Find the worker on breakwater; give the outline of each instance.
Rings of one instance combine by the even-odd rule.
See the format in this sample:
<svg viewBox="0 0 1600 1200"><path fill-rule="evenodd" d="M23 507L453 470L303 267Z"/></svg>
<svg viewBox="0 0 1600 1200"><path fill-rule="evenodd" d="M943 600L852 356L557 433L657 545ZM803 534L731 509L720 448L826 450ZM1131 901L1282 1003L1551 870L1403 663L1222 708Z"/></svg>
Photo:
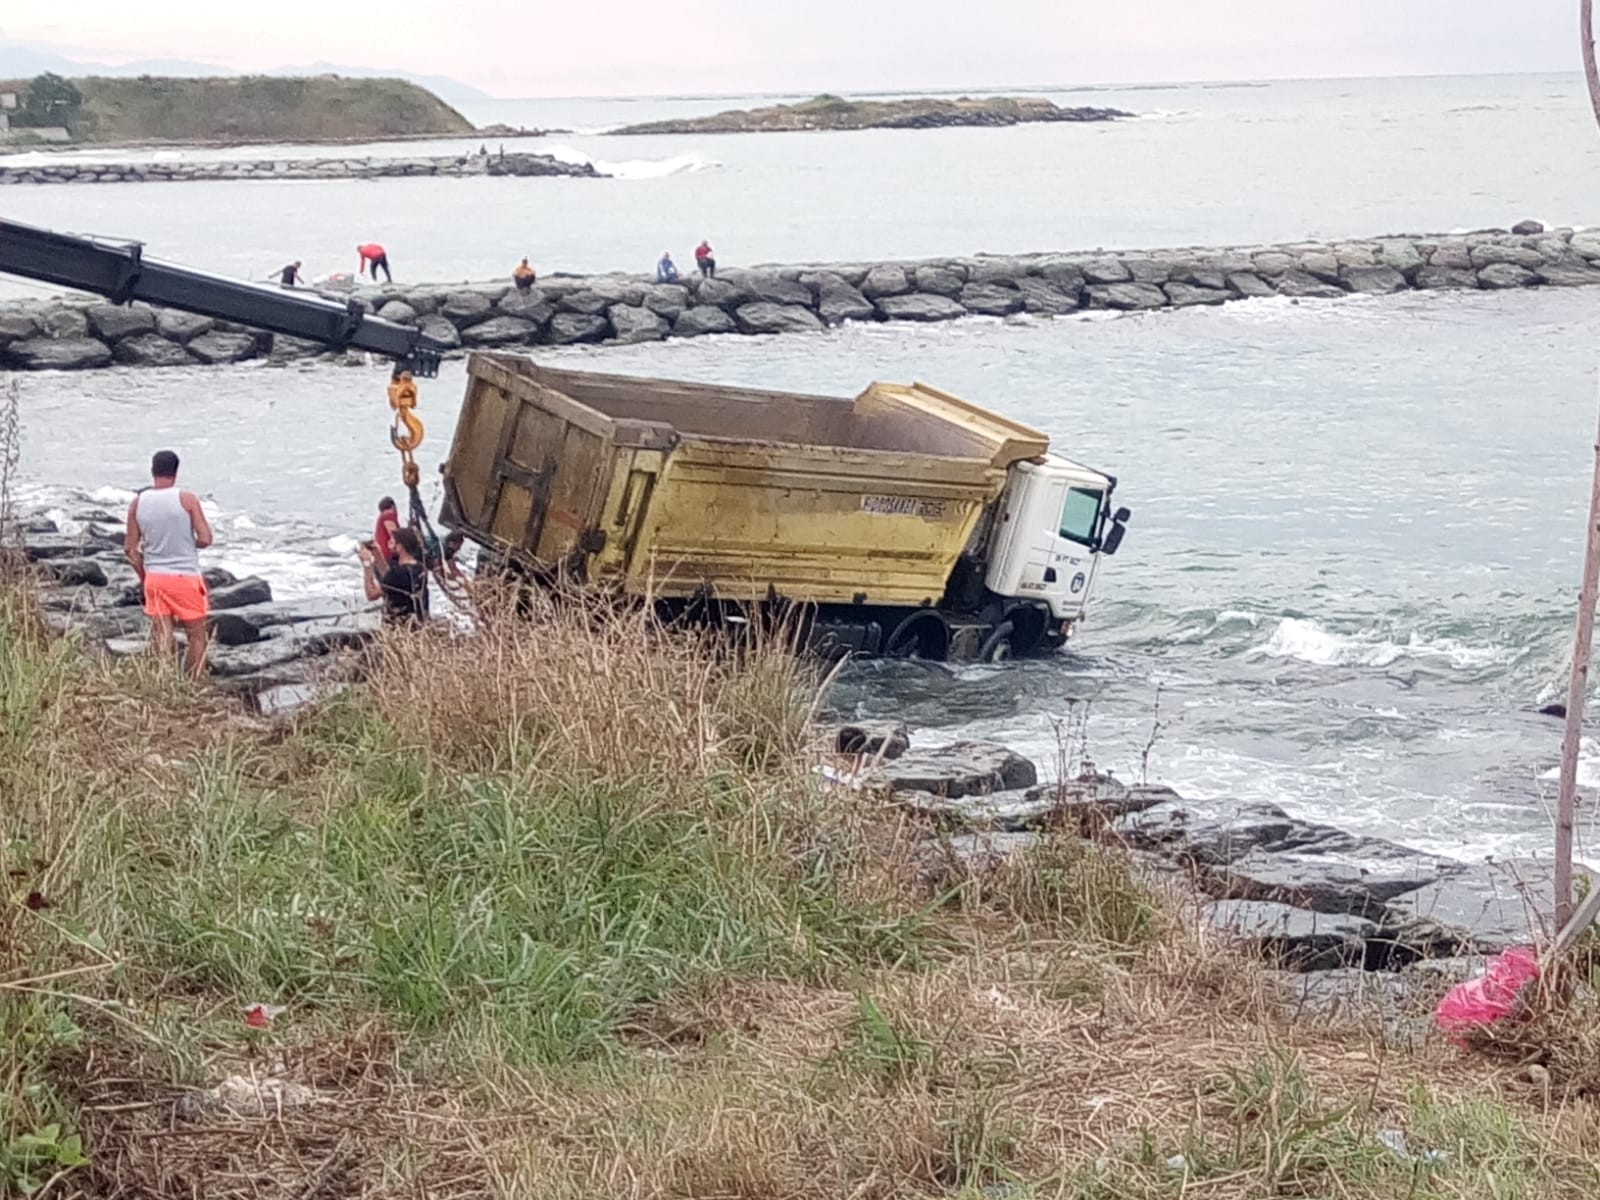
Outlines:
<svg viewBox="0 0 1600 1200"><path fill-rule="evenodd" d="M703 239L701 244L697 247L694 253L696 263L702 277L714 279L716 271L716 262L713 249L707 239Z"/></svg>
<svg viewBox="0 0 1600 1200"><path fill-rule="evenodd" d="M357 246L360 258L357 274L358 279L370 266L371 279L375 282L379 268L383 270L386 282L392 282L392 276L385 248L380 244L374 242Z"/></svg>
<svg viewBox="0 0 1600 1200"><path fill-rule="evenodd" d="M528 257L524 257L512 273L514 283L518 290L525 292L531 289L537 278L536 271L531 265Z"/></svg>
<svg viewBox="0 0 1600 1200"><path fill-rule="evenodd" d="M394 558L393 535L400 527L396 502L392 497L386 496L380 499L378 515L371 543L379 556L379 562L386 568Z"/></svg>
<svg viewBox="0 0 1600 1200"><path fill-rule="evenodd" d="M679 272L670 255L670 251L665 251L656 268L656 277L658 283L676 283L679 279Z"/></svg>
<svg viewBox="0 0 1600 1200"><path fill-rule="evenodd" d="M152 621L152 646L160 658L169 660L175 647L175 625L181 623L186 633L186 670L194 680L204 677L206 666L208 595L197 552L212 545L215 538L196 493L176 487L179 459L175 451L161 450L151 458L152 485L136 494L126 515L125 554L141 582L145 611Z"/></svg>
<svg viewBox="0 0 1600 1200"><path fill-rule="evenodd" d="M281 287L291 288L304 282L301 272L302 262L298 260L282 268L279 273Z"/></svg>

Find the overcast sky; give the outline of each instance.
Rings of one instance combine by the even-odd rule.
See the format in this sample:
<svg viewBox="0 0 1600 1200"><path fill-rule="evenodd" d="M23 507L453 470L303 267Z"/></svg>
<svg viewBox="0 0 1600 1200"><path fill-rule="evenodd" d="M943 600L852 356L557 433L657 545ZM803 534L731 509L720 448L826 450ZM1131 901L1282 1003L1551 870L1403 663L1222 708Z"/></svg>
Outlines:
<svg viewBox="0 0 1600 1200"><path fill-rule="evenodd" d="M824 90L1561 70L1577 67L1576 0L990 0L809 0L805 4L754 0L561 0L388 0L360 3L296 0L235 4L212 0L70 0L5 0L0 7L0 38L43 43L76 57L112 62L151 57L195 59L245 70L319 61L449 75L499 96Z"/></svg>

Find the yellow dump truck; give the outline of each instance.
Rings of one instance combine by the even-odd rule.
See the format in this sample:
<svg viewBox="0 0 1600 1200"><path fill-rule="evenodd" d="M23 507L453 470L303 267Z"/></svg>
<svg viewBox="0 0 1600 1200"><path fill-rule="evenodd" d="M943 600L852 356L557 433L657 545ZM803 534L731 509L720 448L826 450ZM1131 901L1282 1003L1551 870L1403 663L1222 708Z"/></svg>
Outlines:
<svg viewBox="0 0 1600 1200"><path fill-rule="evenodd" d="M474 353L470 359L468 388L444 472L443 521L487 549L493 558L536 580L574 578L611 586L674 610L736 621L774 605L799 613L816 645L840 652L988 661L1058 648L1081 618L1099 557L1116 552L1130 513L1111 507L1115 478L1050 453L1046 435L926 385L873 384L853 400L551 369L518 354Z"/></svg>

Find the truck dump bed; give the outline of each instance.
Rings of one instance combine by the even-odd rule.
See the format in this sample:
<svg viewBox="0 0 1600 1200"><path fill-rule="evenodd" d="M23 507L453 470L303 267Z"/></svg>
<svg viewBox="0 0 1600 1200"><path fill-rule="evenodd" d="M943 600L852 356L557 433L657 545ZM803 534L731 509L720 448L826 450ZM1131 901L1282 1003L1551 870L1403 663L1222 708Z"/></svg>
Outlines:
<svg viewBox="0 0 1600 1200"><path fill-rule="evenodd" d="M773 594L801 602L915 605L936 603L985 506L998 497L1011 463L1046 453L1045 435L924 385L873 384L853 400L549 369L518 355L472 354L466 396L445 470L445 521L484 545L540 570L569 569L639 594L684 598L709 591L730 600L759 600Z"/></svg>

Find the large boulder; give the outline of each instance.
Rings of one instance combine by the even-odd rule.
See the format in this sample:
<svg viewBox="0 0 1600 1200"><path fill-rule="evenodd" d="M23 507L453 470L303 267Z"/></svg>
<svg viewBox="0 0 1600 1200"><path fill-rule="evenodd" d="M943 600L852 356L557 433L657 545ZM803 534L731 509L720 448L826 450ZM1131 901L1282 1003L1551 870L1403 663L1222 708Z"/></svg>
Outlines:
<svg viewBox="0 0 1600 1200"><path fill-rule="evenodd" d="M1293 255L1279 251L1267 251L1253 255L1253 263L1255 272L1263 277L1274 278L1300 270L1300 260Z"/></svg>
<svg viewBox="0 0 1600 1200"><path fill-rule="evenodd" d="M1227 286L1242 299L1252 299L1274 297L1277 293L1273 287L1252 271L1230 272L1226 277Z"/></svg>
<svg viewBox="0 0 1600 1200"><path fill-rule="evenodd" d="M1365 294L1392 294L1406 289L1408 285L1405 275L1393 268L1385 266L1349 267L1344 269L1343 276L1346 286L1353 292Z"/></svg>
<svg viewBox="0 0 1600 1200"><path fill-rule="evenodd" d="M1079 289L1075 284L1070 290L1065 287L1040 278L1024 277L1017 280L1017 287L1023 303L1023 310L1032 314L1048 316L1060 315L1076 311L1079 306Z"/></svg>
<svg viewBox="0 0 1600 1200"><path fill-rule="evenodd" d="M268 603L272 600L272 592L269 582L258 577L248 577L210 591L210 609L218 611Z"/></svg>
<svg viewBox="0 0 1600 1200"><path fill-rule="evenodd" d="M1179 282L1170 282L1164 285L1164 289L1173 307L1183 307L1224 303L1232 298L1232 294L1224 289L1202 287Z"/></svg>
<svg viewBox="0 0 1600 1200"><path fill-rule="evenodd" d="M904 268L896 264L881 264L869 270L859 289L865 297L875 300L883 298L903 295L911 290L911 283L908 279Z"/></svg>
<svg viewBox="0 0 1600 1200"><path fill-rule="evenodd" d="M461 331L462 344L469 347L526 344L536 338L541 327L536 323L517 316L501 315L469 326Z"/></svg>
<svg viewBox="0 0 1600 1200"><path fill-rule="evenodd" d="M674 321L673 332L675 336L688 337L735 332L737 327L733 318L721 308L706 304L686 308Z"/></svg>
<svg viewBox="0 0 1600 1200"><path fill-rule="evenodd" d="M690 293L688 288L681 285L665 284L658 284L646 290L643 301L646 308L669 321L675 321L690 304Z"/></svg>
<svg viewBox="0 0 1600 1200"><path fill-rule="evenodd" d="M857 289L841 280L835 280L821 285L818 293L817 310L824 324L832 326L855 320L871 320L877 316L877 311L872 303Z"/></svg>
<svg viewBox="0 0 1600 1200"><path fill-rule="evenodd" d="M156 316L152 309L144 305L131 305L95 304L87 309L85 314L92 332L103 341L114 342L122 338L152 332L156 329Z"/></svg>
<svg viewBox="0 0 1600 1200"><path fill-rule="evenodd" d="M1200 916L1206 926L1232 941L1247 947L1266 961L1288 969L1309 972L1365 964L1369 942L1378 936L1378 928L1373 922L1356 916L1315 913L1282 904L1248 900L1222 900L1202 906Z"/></svg>
<svg viewBox="0 0 1600 1200"><path fill-rule="evenodd" d="M1123 260L1132 282L1140 283L1159 284L1166 282L1171 278L1172 263L1168 259L1133 256Z"/></svg>
<svg viewBox="0 0 1600 1200"><path fill-rule="evenodd" d="M896 792L895 803L949 826L1011 832L1065 829L1082 833L1103 830L1115 819L1171 801L1177 795L1167 788L1143 785L1131 788L1108 776L1093 776L1070 781L990 793L951 797L925 792Z"/></svg>
<svg viewBox="0 0 1600 1200"><path fill-rule="evenodd" d="M915 289L919 292L950 297L959 296L965 283L959 274L945 266L933 264L925 264L917 267L913 274Z"/></svg>
<svg viewBox="0 0 1600 1200"><path fill-rule="evenodd" d="M557 306L560 312L588 316L602 316L610 305L616 302L591 289L566 290L558 297Z"/></svg>
<svg viewBox="0 0 1600 1200"><path fill-rule="evenodd" d="M1521 236L1530 236L1545 233L1545 225L1538 221L1529 219L1521 221L1512 226L1511 233Z"/></svg>
<svg viewBox="0 0 1600 1200"><path fill-rule="evenodd" d="M726 310L730 310L753 299L753 295L741 284L725 278L710 278L696 280L690 285L694 292L696 303L701 306L715 306Z"/></svg>
<svg viewBox="0 0 1600 1200"><path fill-rule="evenodd" d="M1103 258L1081 264L1082 277L1090 284L1106 286L1129 282L1132 277L1128 267L1122 260L1115 258Z"/></svg>
<svg viewBox="0 0 1600 1200"><path fill-rule="evenodd" d="M1534 925L1529 897L1550 896L1553 885L1550 860L1513 859L1502 862L1479 862L1443 876L1391 902L1384 931L1398 943L1426 954L1453 953L1499 953L1511 946L1532 944L1541 933ZM1581 867L1576 869L1595 887L1596 878L1593 872Z"/></svg>
<svg viewBox="0 0 1600 1200"><path fill-rule="evenodd" d="M259 350L259 343L256 334L214 331L193 338L187 345L187 351L202 362L209 364L238 362L255 356Z"/></svg>
<svg viewBox="0 0 1600 1200"><path fill-rule="evenodd" d="M1023 300L1020 292L1013 286L995 283L969 283L962 290L959 297L960 303L971 313L992 316L1004 316L1020 311L1023 307Z"/></svg>
<svg viewBox="0 0 1600 1200"><path fill-rule="evenodd" d="M44 333L51 338L69 339L82 338L88 336L88 324L86 315L82 309L57 304L53 306L40 316L39 323Z"/></svg>
<svg viewBox="0 0 1600 1200"><path fill-rule="evenodd" d="M1584 286L1600 283L1600 270L1579 257L1566 262L1552 263L1547 262L1535 270L1535 274L1541 283L1552 286Z"/></svg>
<svg viewBox="0 0 1600 1200"><path fill-rule="evenodd" d="M967 284L1011 284L1026 273L1027 268L1024 263L1013 257L1001 256L982 256L962 260L960 265L967 271Z"/></svg>
<svg viewBox="0 0 1600 1200"><path fill-rule="evenodd" d="M1307 273L1296 269L1283 272L1276 277L1275 284L1278 294L1293 298L1334 298L1347 294L1342 287L1326 283ZM1350 268L1356 270L1364 270L1370 268ZM1260 259L1267 256L1256 256Z"/></svg>
<svg viewBox="0 0 1600 1200"><path fill-rule="evenodd" d="M493 306L488 296L478 292L463 291L450 293L438 311L460 330L490 318Z"/></svg>
<svg viewBox="0 0 1600 1200"><path fill-rule="evenodd" d="M876 301L877 310L885 319L929 322L948 320L966 316L968 311L956 300L941 296L916 294L884 296Z"/></svg>
<svg viewBox="0 0 1600 1200"><path fill-rule="evenodd" d="M773 273L751 272L739 274L737 280L756 300L782 305L810 306L813 302L812 290L797 280L790 280Z"/></svg>
<svg viewBox="0 0 1600 1200"><path fill-rule="evenodd" d="M910 735L905 723L891 720L860 720L837 727L833 736L833 748L836 753L847 755L857 755L891 761L901 758L910 749Z"/></svg>
<svg viewBox="0 0 1600 1200"><path fill-rule="evenodd" d="M123 339L116 344L113 354L117 362L137 366L180 366L192 364L197 360L180 344L152 331Z"/></svg>
<svg viewBox="0 0 1600 1200"><path fill-rule="evenodd" d="M1399 272L1410 279L1424 266L1424 259L1415 243L1407 239L1384 239L1380 244L1379 257L1381 264Z"/></svg>
<svg viewBox="0 0 1600 1200"><path fill-rule="evenodd" d="M1149 283L1118 283L1106 285L1091 285L1087 288L1090 306L1094 308L1132 311L1162 308L1168 304L1168 298L1161 288Z"/></svg>
<svg viewBox="0 0 1600 1200"><path fill-rule="evenodd" d="M156 329L164 337L170 340L186 343L196 337L211 331L215 326L215 320L209 317L174 309L159 309L156 314Z"/></svg>
<svg viewBox="0 0 1600 1200"><path fill-rule="evenodd" d="M670 328L667 319L643 305L636 306L619 304L611 307L608 312L616 340L625 343L634 343L663 340L669 332Z"/></svg>
<svg viewBox="0 0 1600 1200"><path fill-rule="evenodd" d="M7 359L25 368L73 370L104 366L112 361L111 351L100 341L86 337L65 337L61 338L33 338L11 343L3 352Z"/></svg>
<svg viewBox="0 0 1600 1200"><path fill-rule="evenodd" d="M108 579L102 564L91 558L77 559L52 559L45 564L44 570L57 585L65 587L83 586L101 588L107 586Z"/></svg>
<svg viewBox="0 0 1600 1200"><path fill-rule="evenodd" d="M1518 288L1530 286L1538 281L1537 277L1532 271L1512 263L1495 263L1481 269L1478 273L1479 282L1481 287L1494 290Z"/></svg>
<svg viewBox="0 0 1600 1200"><path fill-rule="evenodd" d="M1418 270L1414 278L1416 287L1420 289L1437 290L1450 290L1477 289L1479 285L1476 273L1469 269L1452 268L1428 265Z"/></svg>
<svg viewBox="0 0 1600 1200"><path fill-rule="evenodd" d="M1340 282L1341 265L1336 255L1330 252L1315 251L1304 254L1301 258L1301 267L1308 273L1327 282L1334 283Z"/></svg>
<svg viewBox="0 0 1600 1200"><path fill-rule="evenodd" d="M1258 848L1217 869L1205 886L1229 898L1273 901L1323 913L1347 913L1377 920L1386 915L1388 902L1432 883L1460 869L1460 865L1378 839L1360 838L1334 831L1327 836L1297 849L1276 850Z"/></svg>
<svg viewBox="0 0 1600 1200"><path fill-rule="evenodd" d="M1439 244L1428 257L1428 265L1435 267L1458 270L1468 270L1473 268L1471 249L1464 241L1446 241Z"/></svg>
<svg viewBox="0 0 1600 1200"><path fill-rule="evenodd" d="M513 290L498 301L497 310L500 314L521 319L542 328L555 312L555 304L534 287L526 291Z"/></svg>
<svg viewBox="0 0 1600 1200"><path fill-rule="evenodd" d="M1470 249L1471 266L1482 268L1498 264L1512 264L1530 271L1544 264L1544 257L1535 249L1520 245L1491 243L1477 245Z"/></svg>
<svg viewBox="0 0 1600 1200"><path fill-rule="evenodd" d="M14 341L25 340L38 336L40 332L39 324L32 315L19 311L0 311L0 346Z"/></svg>
<svg viewBox="0 0 1600 1200"><path fill-rule="evenodd" d="M1084 285L1086 280L1084 265L1080 260L1060 255L1049 255L1037 259L1033 265L1034 272L1045 281L1073 294L1079 293Z"/></svg>
<svg viewBox="0 0 1600 1200"><path fill-rule="evenodd" d="M418 312L412 305L401 299L391 299L382 305L377 311L377 316L384 320L403 325L414 325L418 317Z"/></svg>
<svg viewBox="0 0 1600 1200"><path fill-rule="evenodd" d="M446 349L455 349L461 345L460 333L449 320L439 315L426 315L421 318L418 324L419 332Z"/></svg>
<svg viewBox="0 0 1600 1200"><path fill-rule="evenodd" d="M806 332L821 330L822 324L818 317L807 308L796 305L786 305L762 301L740 305L735 314L741 332L752 334Z"/></svg>
<svg viewBox="0 0 1600 1200"><path fill-rule="evenodd" d="M1573 234L1569 244L1572 251L1588 259L1600 259L1600 231L1587 231Z"/></svg>
<svg viewBox="0 0 1600 1200"><path fill-rule="evenodd" d="M611 327L605 317L577 312L559 312L551 318L548 337L552 344L560 345L602 341L608 334Z"/></svg>
<svg viewBox="0 0 1600 1200"><path fill-rule="evenodd" d="M892 792L922 792L941 797L956 798L1029 788L1037 784L1037 769L1032 762L1004 745L979 741L963 741L942 747L909 753L898 760L880 768L882 779Z"/></svg>

